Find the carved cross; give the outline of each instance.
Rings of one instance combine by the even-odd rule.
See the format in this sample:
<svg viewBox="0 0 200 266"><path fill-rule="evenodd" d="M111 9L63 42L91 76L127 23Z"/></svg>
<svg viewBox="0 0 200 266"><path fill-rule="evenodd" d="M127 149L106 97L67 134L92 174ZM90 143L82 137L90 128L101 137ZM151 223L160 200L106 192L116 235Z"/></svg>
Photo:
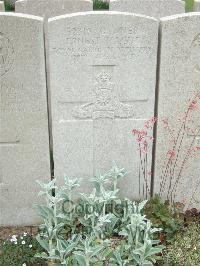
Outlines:
<svg viewBox="0 0 200 266"><path fill-rule="evenodd" d="M19 140L15 140L11 141L13 140L9 141L1 141L0 139L0 146L12 146L10 147L18 145L20 142Z"/></svg>
<svg viewBox="0 0 200 266"><path fill-rule="evenodd" d="M8 132L7 128L3 127L2 119L0 119L0 157L1 162L3 159L3 157L1 157L2 156L6 156L5 154L9 153L10 149L12 149L19 145L20 145L20 141L19 137L16 136L15 132ZM3 176L2 169L0 169L0 184L4 183L3 182ZM6 149L6 153L3 154L3 149ZM12 163L11 161L10 163Z"/></svg>
<svg viewBox="0 0 200 266"><path fill-rule="evenodd" d="M125 120L129 119L134 118L134 106L120 101L118 94L117 96L116 88L117 84L112 81L112 74L114 66L109 66L93 66L94 73L93 78L93 100L88 103L74 107L72 111L72 116L77 119L86 121L89 120L93 120L93 142L94 146L93 151L94 169L101 169L102 165L110 165L111 161L116 157L115 150L118 147L115 147L115 142L117 131L117 123L119 123L119 120Z"/></svg>
<svg viewBox="0 0 200 266"><path fill-rule="evenodd" d="M94 101L81 106L82 107L76 107L73 111L73 116L80 119L85 119L90 118L94 120L100 118L114 119L115 118L129 118L134 116L133 106L120 102L120 101L114 90L114 83L111 82L111 75L104 70L103 70L99 73L98 73L96 77L95 76L96 81L94 85L94 94L95 96Z"/></svg>

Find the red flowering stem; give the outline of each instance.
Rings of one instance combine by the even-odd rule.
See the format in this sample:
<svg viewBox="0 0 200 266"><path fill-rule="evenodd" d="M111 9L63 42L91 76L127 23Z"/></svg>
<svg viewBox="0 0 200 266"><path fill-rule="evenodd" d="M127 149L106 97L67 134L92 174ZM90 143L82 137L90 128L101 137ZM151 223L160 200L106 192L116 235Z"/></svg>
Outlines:
<svg viewBox="0 0 200 266"><path fill-rule="evenodd" d="M146 199L147 197L147 190L149 194L150 193L148 185L147 176L147 150L145 152L146 154L143 158L142 154L143 156L141 144L139 141L139 148L140 160L140 164L143 176L143 195L144 197L146 192ZM139 175L139 182L141 185L141 180Z"/></svg>
<svg viewBox="0 0 200 266"><path fill-rule="evenodd" d="M191 150L193 146L197 136L199 135L200 131L200 129L199 129L192 139L190 146L187 150L184 160L182 162L180 170L177 178L173 188L171 192L171 196L172 195L174 191L174 194L173 199L175 198L178 184L181 178L181 175L183 171L185 165L189 158Z"/></svg>
<svg viewBox="0 0 200 266"><path fill-rule="evenodd" d="M141 183L141 173L140 164L139 166L139 198L141 195L141 187L140 189Z"/></svg>
<svg viewBox="0 0 200 266"><path fill-rule="evenodd" d="M147 199L150 192L148 188L148 156L146 151L145 162L146 160L146 199Z"/></svg>
<svg viewBox="0 0 200 266"><path fill-rule="evenodd" d="M144 167L145 169L144 174L145 188L146 200L148 198L148 194L150 194L150 191L148 185L148 180L147 176L148 172L148 167L147 169L148 165L148 162L147 157L148 159L147 150L146 153L144 157Z"/></svg>
<svg viewBox="0 0 200 266"><path fill-rule="evenodd" d="M144 159L145 165L144 163L145 169L145 197L147 200L147 185L148 187L147 180L147 154L145 154Z"/></svg>
<svg viewBox="0 0 200 266"><path fill-rule="evenodd" d="M167 161L166 165L164 169L164 176L162 171L161 177L160 194L161 196L162 194L162 189L163 191L166 183L166 180L168 175L168 171L170 167L171 161L171 156ZM186 128L185 127L186 121L188 117L189 111L190 110L189 107L188 108L183 121L179 130L176 139L175 137L175 142L173 148L172 147L172 152L175 152L177 145L179 141L179 139L181 135L182 130ZM180 155L176 156L176 159L174 165L174 170L177 163L177 159L179 156ZM181 144L182 146L183 136L182 138ZM179 147L178 151L180 151L180 144Z"/></svg>
<svg viewBox="0 0 200 266"><path fill-rule="evenodd" d="M174 177L175 170L177 166L177 163L179 158L180 152L183 142L185 134L185 130L184 130L180 141L178 149L176 153L176 157L174 162L172 164L171 162L171 164L169 168L170 169L170 173L169 177L170 179L170 183L167 194L167 198L168 200L168 195L169 197L171 187L172 181ZM172 159L171 161L172 163Z"/></svg>
<svg viewBox="0 0 200 266"><path fill-rule="evenodd" d="M170 181L168 190L167 195L167 200L169 200L169 194L172 184L172 178L170 178ZM171 159L171 164L169 168L170 170L170 177L171 177L172 166L171 168L172 164L172 160Z"/></svg>
<svg viewBox="0 0 200 266"><path fill-rule="evenodd" d="M185 136L186 128L186 124L188 117L189 112L190 110L188 106L188 109L186 113L186 116L184 118L182 130L183 128L183 131L182 136L180 141L178 149L176 154L176 158L173 166L173 169L170 174L170 184L172 180L173 180L176 167L177 167L177 164L179 157L183 142ZM168 191L168 195L169 195L171 187L170 187ZM178 141L177 142L178 144Z"/></svg>
<svg viewBox="0 0 200 266"><path fill-rule="evenodd" d="M139 146L140 160L140 165L142 172L144 178L145 172L144 165L142 157L141 145L139 141ZM144 197L144 193L143 191L143 195Z"/></svg>
<svg viewBox="0 0 200 266"><path fill-rule="evenodd" d="M159 193L160 195L161 197L166 184L168 173L169 170L170 172L170 165L172 158L170 158L168 162L166 167L165 176L162 178L160 186L160 193Z"/></svg>

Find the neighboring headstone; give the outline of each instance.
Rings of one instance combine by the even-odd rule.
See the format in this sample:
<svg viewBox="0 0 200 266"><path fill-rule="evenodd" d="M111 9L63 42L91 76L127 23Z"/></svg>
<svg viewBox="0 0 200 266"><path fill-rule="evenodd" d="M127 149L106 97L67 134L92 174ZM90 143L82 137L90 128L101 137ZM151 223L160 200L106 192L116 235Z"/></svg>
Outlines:
<svg viewBox="0 0 200 266"><path fill-rule="evenodd" d="M5 11L4 2L0 1L0 12Z"/></svg>
<svg viewBox="0 0 200 266"><path fill-rule="evenodd" d="M43 22L42 18L32 16L3 13L0 16L0 226L23 225L32 225L40 221L33 207L34 203L38 202L38 196L39 187L36 183L36 179L46 183L50 180L49 143L45 72L44 48L43 35Z"/></svg>
<svg viewBox="0 0 200 266"><path fill-rule="evenodd" d="M110 10L113 11L119 11L135 13L142 14L153 17L158 18L165 17L163 16L168 16L185 12L185 4L183 1L179 0L111 0L110 3Z"/></svg>
<svg viewBox="0 0 200 266"><path fill-rule="evenodd" d="M200 198L200 16L195 13L190 13L186 15L174 16L171 18L165 18L161 19L161 39L160 72L159 82L158 121L155 171L155 193L161 193L162 197L166 199L186 202L186 206L199 202Z"/></svg>
<svg viewBox="0 0 200 266"><path fill-rule="evenodd" d="M194 9L195 11L200 12L200 0L195 0Z"/></svg>
<svg viewBox="0 0 200 266"><path fill-rule="evenodd" d="M117 12L89 12L62 16L50 19L48 24L50 47L50 81L52 101L53 135L55 176L61 180L65 174L69 176L83 178L81 190L88 191L88 179L99 172L103 173L111 168L113 159L120 166L122 166L130 172L124 180L120 190L121 194L134 198L139 198L139 176L138 172L139 164L138 148L131 133L132 129L136 128L141 129L145 121L154 115L154 104L156 73L158 22L154 19ZM149 167L151 163L151 143L150 145ZM144 182L141 177L141 187Z"/></svg>
<svg viewBox="0 0 200 266"><path fill-rule="evenodd" d="M15 7L15 12L24 13L40 16L47 18L61 15L65 14L70 13L85 11L92 11L93 9L93 4L92 0L20 0L16 2Z"/></svg>

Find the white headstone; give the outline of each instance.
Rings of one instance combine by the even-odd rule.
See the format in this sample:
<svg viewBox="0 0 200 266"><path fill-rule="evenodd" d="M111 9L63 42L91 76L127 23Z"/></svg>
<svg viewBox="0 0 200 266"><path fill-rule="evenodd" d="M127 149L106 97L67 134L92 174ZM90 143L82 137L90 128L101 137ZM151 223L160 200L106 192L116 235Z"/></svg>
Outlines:
<svg viewBox="0 0 200 266"><path fill-rule="evenodd" d="M0 1L0 12L5 11L4 2Z"/></svg>
<svg viewBox="0 0 200 266"><path fill-rule="evenodd" d="M47 183L50 179L49 146L48 124L46 90L43 32L43 19L33 16L1 13L0 18L0 225L27 225L36 224L39 220L33 206L38 200L37 196L39 187L36 183L36 179Z"/></svg>
<svg viewBox="0 0 200 266"><path fill-rule="evenodd" d="M48 26L49 30L50 52L50 81L52 97L53 135L55 172L56 178L62 178L64 174L74 177L83 177L82 190L88 190L88 179L99 171L103 173L110 168L113 160L119 165L131 172L121 186L121 194L134 198L139 197L139 176L138 171L139 163L138 148L131 133L132 129L136 128L141 129L147 119L154 115L154 99L156 76L158 21L150 18L117 12L87 12L57 17L49 20ZM149 149L151 154L151 144ZM151 165L151 155L149 161Z"/></svg>
<svg viewBox="0 0 200 266"><path fill-rule="evenodd" d="M200 0L195 0L194 9L195 11L200 12Z"/></svg>
<svg viewBox="0 0 200 266"><path fill-rule="evenodd" d="M48 17L52 17L65 14L70 13L85 11L92 11L93 9L93 4L92 0L20 0L16 2L15 7L15 12L24 13L40 16L48 18Z"/></svg>
<svg viewBox="0 0 200 266"><path fill-rule="evenodd" d="M189 14L170 17L161 19L161 36L160 75L158 111L158 122L155 171L155 192L161 193L162 197L178 201L186 201L186 205L188 205L193 196L192 203L200 200L200 107L200 14L194 13ZM184 120L186 123L184 127Z"/></svg>
<svg viewBox="0 0 200 266"><path fill-rule="evenodd" d="M119 11L135 13L142 14L153 17L158 18L175 14L184 13L185 11L185 3L181 0L111 0L110 3L110 10L113 11Z"/></svg>

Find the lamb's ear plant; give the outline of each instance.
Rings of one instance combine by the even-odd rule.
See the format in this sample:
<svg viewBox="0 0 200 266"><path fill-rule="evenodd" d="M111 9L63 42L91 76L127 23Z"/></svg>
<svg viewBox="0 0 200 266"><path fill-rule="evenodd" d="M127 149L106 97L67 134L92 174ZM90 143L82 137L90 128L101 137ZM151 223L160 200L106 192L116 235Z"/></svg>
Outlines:
<svg viewBox="0 0 200 266"><path fill-rule="evenodd" d="M106 174L102 175L100 172L99 174L91 178L91 182L92 182L98 194L99 192L100 194L101 189L107 185L108 185L110 180L109 181L109 176Z"/></svg>
<svg viewBox="0 0 200 266"><path fill-rule="evenodd" d="M66 257L63 253L61 246L65 244L61 240L61 234L64 229L64 226L70 222L72 224L73 217L71 213L65 215L62 208L65 201L71 201L72 190L79 185L77 180L70 180L67 176L64 181L64 185L59 189L56 185L56 178L47 184L45 184L38 182L42 190L40 191L39 195L44 197L47 205L34 205L38 211L39 216L43 219L43 224L41 225L41 229L44 233L38 235L37 240L44 249L45 249L46 253L36 254L36 257L47 259L51 261L58 261L62 263L66 262Z"/></svg>
<svg viewBox="0 0 200 266"><path fill-rule="evenodd" d="M117 266L115 265L122 266L128 266L130 261L130 259L128 257L128 252L127 254L128 249L126 244L123 240L120 244L121 245L117 247L113 253L111 258L110 261L110 265Z"/></svg>
<svg viewBox="0 0 200 266"><path fill-rule="evenodd" d="M139 204L131 203L128 199L128 207L126 215L126 219L124 221L124 227L119 234L127 239L128 250L129 256L136 265L155 265L156 259L155 254L161 253L163 246L157 246L160 241L153 240L153 234L161 230L156 228L152 228L151 222L143 215L141 213L147 201L142 202Z"/></svg>
<svg viewBox="0 0 200 266"><path fill-rule="evenodd" d="M105 258L106 257L102 255L106 253L104 253L106 248L107 248L103 241L98 243L95 236L91 235L90 237L87 237L80 239L79 245L77 247L77 251L74 252L74 257L77 262L79 266L93 266L91 265L98 266L103 266L103 262Z"/></svg>
<svg viewBox="0 0 200 266"><path fill-rule="evenodd" d="M110 179L112 183L112 190L115 191L118 189L118 182L125 177L128 173L129 172L126 172L124 168L119 168L116 163L117 162L113 162L112 168L110 170L107 174Z"/></svg>
<svg viewBox="0 0 200 266"><path fill-rule="evenodd" d="M154 234L159 230L152 228L150 221L143 214L143 209L147 201L138 204L127 199L121 200L118 195L119 190L118 185L118 181L126 175L124 169L119 169L115 163L111 170L104 175L97 175L91 180L96 184L91 194L80 194L83 199L73 207L78 207L79 203L83 207L83 211L79 216L74 212L67 211L62 207L67 203L72 203L72 192L79 184L78 180L72 180L66 177L64 181L64 185L59 188L56 185L56 181L54 180L47 184L40 183L42 190L39 194L44 197L46 201L46 205L36 205L39 215L44 220L41 226L42 232L38 235L37 239L41 246L44 248L45 252L36 255L37 257L44 258L50 262L68 266L94 266L117 265L124 266L153 265L157 259L155 255L162 250L162 246L157 245L159 241L154 241ZM121 205L121 212L116 214L115 210L116 204Z"/></svg>
<svg viewBox="0 0 200 266"><path fill-rule="evenodd" d="M106 235L109 235L114 228L119 218L113 214L114 204L121 204L121 200L117 197L119 190L117 187L118 181L126 175L125 170L117 167L116 163L113 163L112 169L104 175L100 174L97 175L91 179L95 187L90 195L81 194L83 200L83 204L85 205L84 209L90 209L89 213L86 212L84 216L79 219L82 225L84 225L87 232L93 232L97 238L104 239ZM107 213L107 208L109 210Z"/></svg>
<svg viewBox="0 0 200 266"><path fill-rule="evenodd" d="M73 252L79 241L79 237L75 235L69 240L59 239L57 241L57 245L56 249L59 256L59 259L62 264L70 266L71 265L73 265Z"/></svg>
<svg viewBox="0 0 200 266"><path fill-rule="evenodd" d="M90 195L89 195L82 193L81 194L82 198L82 202L81 203L84 207L85 212L82 217L79 217L79 219L80 223L84 226L84 230L85 230L87 234L89 234L93 232L99 216L102 210L101 211L102 207L101 205L100 207L98 195L97 197L96 193L96 189L95 187Z"/></svg>

